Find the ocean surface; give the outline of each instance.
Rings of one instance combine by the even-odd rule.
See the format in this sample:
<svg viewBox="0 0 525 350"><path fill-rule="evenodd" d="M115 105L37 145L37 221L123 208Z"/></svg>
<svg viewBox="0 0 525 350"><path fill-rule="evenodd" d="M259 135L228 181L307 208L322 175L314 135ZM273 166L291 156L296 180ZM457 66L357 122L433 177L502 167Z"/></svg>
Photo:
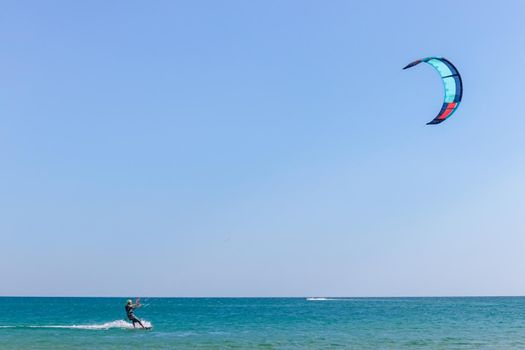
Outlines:
<svg viewBox="0 0 525 350"><path fill-rule="evenodd" d="M0 349L525 349L525 297L437 298L197 298L142 298L143 307L135 313L154 327L151 331L135 330L126 320L124 308L126 298L48 298L0 297Z"/></svg>

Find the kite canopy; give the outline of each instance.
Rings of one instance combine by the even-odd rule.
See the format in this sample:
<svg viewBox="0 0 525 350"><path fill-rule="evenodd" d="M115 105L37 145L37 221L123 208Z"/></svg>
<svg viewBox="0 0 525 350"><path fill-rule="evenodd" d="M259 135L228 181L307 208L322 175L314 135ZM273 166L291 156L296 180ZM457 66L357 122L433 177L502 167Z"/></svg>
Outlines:
<svg viewBox="0 0 525 350"><path fill-rule="evenodd" d="M451 116L456 110L462 98L463 89L461 76L455 66L448 60L442 57L427 57L413 62L404 67L403 69L407 69L415 66L423 62L432 66L437 70L441 77L444 85L445 93L444 101L441 109L437 116L431 121L426 124L428 125L439 124Z"/></svg>

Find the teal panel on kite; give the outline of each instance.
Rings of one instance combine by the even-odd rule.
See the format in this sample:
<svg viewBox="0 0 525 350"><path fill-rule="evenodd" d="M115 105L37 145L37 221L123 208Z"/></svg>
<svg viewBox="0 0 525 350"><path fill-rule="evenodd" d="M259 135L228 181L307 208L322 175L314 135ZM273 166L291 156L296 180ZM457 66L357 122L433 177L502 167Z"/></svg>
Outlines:
<svg viewBox="0 0 525 350"><path fill-rule="evenodd" d="M407 69L417 65L423 62L433 66L441 76L444 86L445 92L444 101L441 109L437 116L431 121L426 124L429 125L439 124L451 116L457 109L462 98L463 86L461 77L455 66L448 60L442 57L427 57L413 62L404 67L403 69Z"/></svg>

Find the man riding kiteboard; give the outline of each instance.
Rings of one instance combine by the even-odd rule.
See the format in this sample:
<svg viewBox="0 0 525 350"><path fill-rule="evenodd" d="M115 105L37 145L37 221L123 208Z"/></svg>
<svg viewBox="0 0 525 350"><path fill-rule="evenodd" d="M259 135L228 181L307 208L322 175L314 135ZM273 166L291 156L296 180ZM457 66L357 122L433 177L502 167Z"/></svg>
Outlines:
<svg viewBox="0 0 525 350"><path fill-rule="evenodd" d="M132 300L127 300L127 303L125 307L128 319L132 322L134 329L137 322L144 330L146 328L142 323L134 314L134 309L138 308L141 306L140 301L141 300L137 298L135 304L132 303Z"/></svg>

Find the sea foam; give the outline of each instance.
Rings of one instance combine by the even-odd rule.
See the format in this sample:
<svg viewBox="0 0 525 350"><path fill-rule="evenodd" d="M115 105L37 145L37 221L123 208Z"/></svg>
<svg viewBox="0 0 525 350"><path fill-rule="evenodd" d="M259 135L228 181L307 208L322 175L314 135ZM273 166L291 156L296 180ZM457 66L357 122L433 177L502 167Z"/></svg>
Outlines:
<svg viewBox="0 0 525 350"><path fill-rule="evenodd" d="M24 328L47 329L69 329L92 330L98 330L121 329L134 329L132 323L122 320L117 320L113 321L99 324L71 325L40 325L18 326L0 326L0 328ZM143 325L148 328L151 328L152 326L151 322L142 320ZM137 325L136 329L141 329L140 325Z"/></svg>

